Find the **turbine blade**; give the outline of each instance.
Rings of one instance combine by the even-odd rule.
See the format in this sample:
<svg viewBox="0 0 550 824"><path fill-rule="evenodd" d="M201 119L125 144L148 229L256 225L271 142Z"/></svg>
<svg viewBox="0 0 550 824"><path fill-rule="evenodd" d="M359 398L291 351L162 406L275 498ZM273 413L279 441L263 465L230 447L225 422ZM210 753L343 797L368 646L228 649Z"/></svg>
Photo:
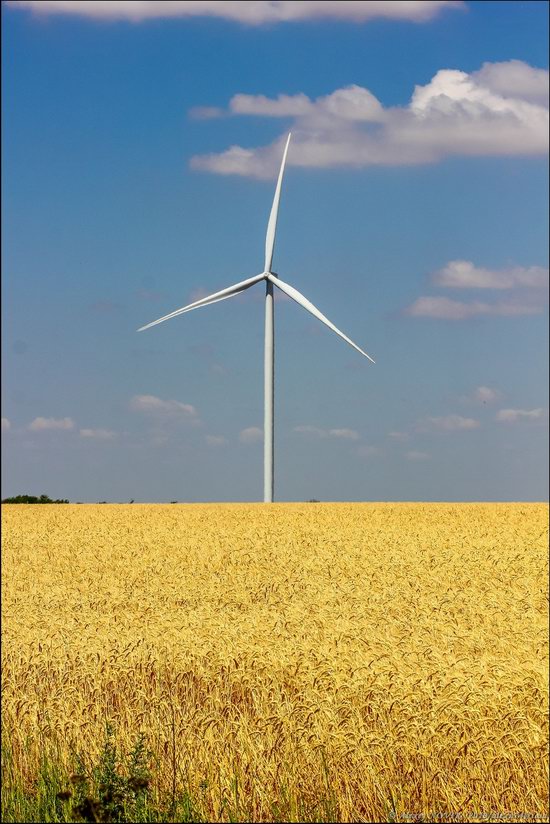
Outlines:
<svg viewBox="0 0 550 824"><path fill-rule="evenodd" d="M226 288L206 297L189 304L150 323L138 329L137 331L143 331L162 322L181 314L228 298L238 294L244 291L264 278L264 274L259 274L255 276Z"/></svg>
<svg viewBox="0 0 550 824"><path fill-rule="evenodd" d="M291 133L289 133L284 151L276 188L274 198L267 228L265 250L265 262L264 271L269 272L271 269L275 239L275 235L282 182Z"/></svg>
<svg viewBox="0 0 550 824"><path fill-rule="evenodd" d="M275 285L315 317L322 322L349 344L372 362L375 363L374 359L367 354L344 334L321 313L315 306L293 287L282 281L279 277L275 277L269 274L268 279Z"/></svg>

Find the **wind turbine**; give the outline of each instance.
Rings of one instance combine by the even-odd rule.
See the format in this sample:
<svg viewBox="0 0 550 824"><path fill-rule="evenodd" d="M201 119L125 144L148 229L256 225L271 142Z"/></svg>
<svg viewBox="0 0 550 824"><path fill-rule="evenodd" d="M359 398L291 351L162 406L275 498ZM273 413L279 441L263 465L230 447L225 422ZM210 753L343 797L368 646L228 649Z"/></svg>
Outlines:
<svg viewBox="0 0 550 824"><path fill-rule="evenodd" d="M266 286L265 309L264 387L264 502L269 503L273 501L274 481L274 320L273 287L275 286L322 322L364 356L374 363L372 358L343 333L295 288L281 280L272 269L275 236L282 182L291 134L289 134L285 146L266 233L264 270L259 274L228 287L176 310L138 329L140 332L186 312L220 301L241 293L260 281L265 281Z"/></svg>

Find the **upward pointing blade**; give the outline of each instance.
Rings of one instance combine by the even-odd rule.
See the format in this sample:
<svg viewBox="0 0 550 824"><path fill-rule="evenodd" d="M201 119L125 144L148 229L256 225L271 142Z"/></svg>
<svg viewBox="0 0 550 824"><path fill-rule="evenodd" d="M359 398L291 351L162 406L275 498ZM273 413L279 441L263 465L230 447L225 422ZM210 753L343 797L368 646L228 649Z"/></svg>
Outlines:
<svg viewBox="0 0 550 824"><path fill-rule="evenodd" d="M293 287L285 283L278 277L273 277L270 273L267 278L280 289L295 301L342 338L349 344L372 362L376 363L372 358L345 335L320 312L315 306Z"/></svg>
<svg viewBox="0 0 550 824"><path fill-rule="evenodd" d="M264 274L259 274L253 277L226 288L185 306L142 327L136 331L142 331L178 315L225 299L233 296L247 289L264 278Z"/></svg>
<svg viewBox="0 0 550 824"><path fill-rule="evenodd" d="M276 228L282 181L283 177L287 153L291 136L291 133L289 133L285 147L277 183L273 202L268 224L266 236L265 255L265 262L264 271L270 272L272 263Z"/></svg>

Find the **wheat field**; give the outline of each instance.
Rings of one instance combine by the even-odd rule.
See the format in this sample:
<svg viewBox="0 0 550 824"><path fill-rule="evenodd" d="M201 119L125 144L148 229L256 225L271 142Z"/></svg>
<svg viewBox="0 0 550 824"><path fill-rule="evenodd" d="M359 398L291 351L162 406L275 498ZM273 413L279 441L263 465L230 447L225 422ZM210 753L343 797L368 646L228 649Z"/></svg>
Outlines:
<svg viewBox="0 0 550 824"><path fill-rule="evenodd" d="M153 756L153 792L168 793L187 787L207 821L228 820L226 799L235 800L242 820L410 821L415 820L545 820L548 816L548 611L547 505L541 504L308 504L116 505L4 506L2 603L3 729L15 769L29 788L45 752L70 770L75 751L94 761L109 721L123 746L143 732Z"/></svg>

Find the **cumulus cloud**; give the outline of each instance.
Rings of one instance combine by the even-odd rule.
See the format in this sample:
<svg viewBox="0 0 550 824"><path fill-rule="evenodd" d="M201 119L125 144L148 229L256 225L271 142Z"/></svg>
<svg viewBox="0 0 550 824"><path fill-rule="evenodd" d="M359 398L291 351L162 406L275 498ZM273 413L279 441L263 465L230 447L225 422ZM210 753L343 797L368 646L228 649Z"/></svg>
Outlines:
<svg viewBox="0 0 550 824"><path fill-rule="evenodd" d="M404 441L408 439L409 437L408 433L401 431L391 431L388 433L388 437L392 438L393 440L400 441Z"/></svg>
<svg viewBox="0 0 550 824"><path fill-rule="evenodd" d="M414 450L411 450L406 453L407 460L414 461L424 461L429 459L430 455L426 452Z"/></svg>
<svg viewBox="0 0 550 824"><path fill-rule="evenodd" d="M210 106L197 106L189 110L188 114L191 119L198 120L206 120L218 118L224 116L224 110L218 107Z"/></svg>
<svg viewBox="0 0 550 824"><path fill-rule="evenodd" d="M404 314L414 317L428 317L449 320L463 320L478 316L510 316L533 315L544 312L544 307L541 303L537 303L514 299L492 303L488 303L479 301L463 302L439 296L422 296L414 301L411 305L404 310Z"/></svg>
<svg viewBox="0 0 550 824"><path fill-rule="evenodd" d="M9 419L5 417L1 417L1 429L2 431L6 431L10 429L11 427L11 423Z"/></svg>
<svg viewBox="0 0 550 824"><path fill-rule="evenodd" d="M494 402L501 398L503 394L498 390L490 387L480 386L474 390L472 397L474 401L485 404Z"/></svg>
<svg viewBox="0 0 550 824"><path fill-rule="evenodd" d="M428 429L433 429L443 431L471 430L480 426L480 422L475 419L466 417L456 414L450 414L450 415L438 417L429 417L419 423L417 428L421 431Z"/></svg>
<svg viewBox="0 0 550 824"><path fill-rule="evenodd" d="M531 410L517 409L503 409L498 412L495 419L499 422L510 423L516 423L522 420L541 420L545 415L546 410L543 408L536 408Z"/></svg>
<svg viewBox="0 0 550 824"><path fill-rule="evenodd" d="M178 418L191 421L197 421L197 411L194 406L174 400L164 400L152 395L136 395L131 399L130 404L131 409L148 414L161 417L169 417Z"/></svg>
<svg viewBox="0 0 550 824"><path fill-rule="evenodd" d="M542 104L547 103L549 94L549 76L547 71L531 67L519 60L515 59L506 62L484 63L482 67L475 75L481 84L492 91L505 97L516 97Z"/></svg>
<svg viewBox="0 0 550 824"><path fill-rule="evenodd" d="M79 435L84 438L90 439L103 440L114 440L117 436L116 432L112 431L113 430L99 428L95 429L87 428L83 428L79 430Z"/></svg>
<svg viewBox="0 0 550 824"><path fill-rule="evenodd" d="M539 266L523 267L517 266L494 270L478 266L468 260L453 260L434 273L431 279L434 285L445 288L480 290L507 290L511 293L504 299L489 302L476 300L468 301L461 301L442 296L421 296L404 310L404 314L415 317L428 317L449 320L463 320L478 316L514 316L539 314L544 312L545 301L541 300L541 289L548 290L549 269Z"/></svg>
<svg viewBox="0 0 550 824"><path fill-rule="evenodd" d="M335 117L347 121L379 122L385 119L383 107L377 99L367 89L354 85L340 89L327 96L319 97L315 102L302 93L291 95L279 94L275 100L262 95L237 94L230 100L229 109L231 114L249 115L273 117L308 116L319 119Z"/></svg>
<svg viewBox="0 0 550 824"><path fill-rule="evenodd" d="M348 428L343 428L323 429L315 426L307 425L295 426L293 431L302 434L316 436L314 437L326 438L330 437L339 439L352 440L358 440L360 437L356 431Z"/></svg>
<svg viewBox="0 0 550 824"><path fill-rule="evenodd" d="M28 429L32 431L57 430L70 430L74 429L75 425L74 421L70 417L66 417L59 419L51 418L37 417L29 424Z"/></svg>
<svg viewBox="0 0 550 824"><path fill-rule="evenodd" d="M476 266L471 261L459 260L453 260L432 275L432 282L436 285L449 288L490 289L504 290L516 287L543 288L548 287L549 277L549 269L540 266L522 267L514 267L498 270L492 270Z"/></svg>
<svg viewBox="0 0 550 824"><path fill-rule="evenodd" d="M383 18L421 22L429 21L445 8L464 8L464 3L457 0L406 0L402 3L389 0L283 0L173 0L8 0L8 5L21 8L27 8L38 14L72 14L99 20L126 20L138 22L156 18L218 17L250 25L272 24L282 22L297 22L312 19L331 19L364 22L372 19Z"/></svg>
<svg viewBox="0 0 550 824"><path fill-rule="evenodd" d="M206 435L205 440L208 446L213 447L217 447L225 445L227 442L226 438L222 436Z"/></svg>
<svg viewBox="0 0 550 824"><path fill-rule="evenodd" d="M349 429L345 428L340 429L330 429L328 432L329 437L332 437L340 439L353 440L359 440L359 434L354 430Z"/></svg>
<svg viewBox="0 0 550 824"><path fill-rule="evenodd" d="M282 93L274 98L258 95L237 94L231 99L226 113L230 115L251 115L292 120L293 140L287 163L302 167L366 167L372 165L405 165L434 163L448 156L544 155L548 149L548 101L538 92L548 80L548 72L519 61L503 63L485 63L479 71L471 73L453 69L441 69L426 86L415 86L408 106L386 107L366 88L354 84L313 100L303 93L291 95ZM223 174L235 174L260 178L276 177L287 129L270 145L253 148L233 146L222 152L196 156L191 159L192 168Z"/></svg>
<svg viewBox="0 0 550 824"><path fill-rule="evenodd" d="M263 429L258 427L249 427L242 430L239 435L239 440L243 443L249 444L259 442L263 437Z"/></svg>

